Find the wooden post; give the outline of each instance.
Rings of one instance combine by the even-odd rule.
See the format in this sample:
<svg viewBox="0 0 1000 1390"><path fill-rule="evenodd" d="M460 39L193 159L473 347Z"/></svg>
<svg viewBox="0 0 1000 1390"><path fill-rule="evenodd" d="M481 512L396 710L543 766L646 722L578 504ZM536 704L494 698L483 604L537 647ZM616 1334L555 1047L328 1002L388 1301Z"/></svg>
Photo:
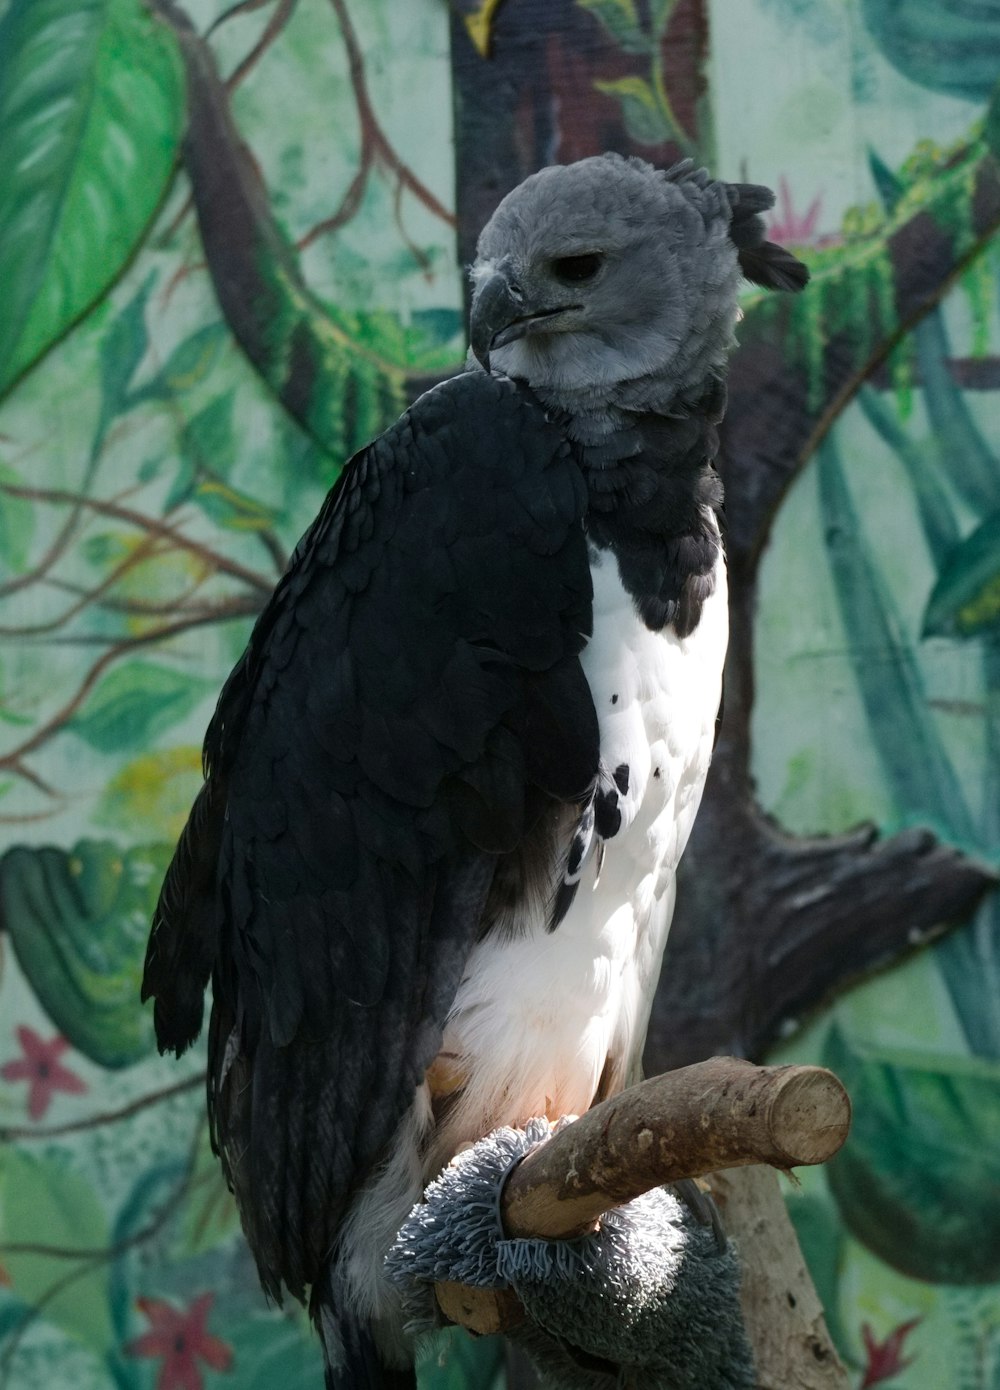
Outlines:
<svg viewBox="0 0 1000 1390"><path fill-rule="evenodd" d="M774 1170L755 1166L712 1174L711 1187L727 1232L739 1249L741 1265L740 1296L745 1328L754 1354L757 1390L847 1390L848 1379L829 1334L820 1302L805 1263Z"/></svg>

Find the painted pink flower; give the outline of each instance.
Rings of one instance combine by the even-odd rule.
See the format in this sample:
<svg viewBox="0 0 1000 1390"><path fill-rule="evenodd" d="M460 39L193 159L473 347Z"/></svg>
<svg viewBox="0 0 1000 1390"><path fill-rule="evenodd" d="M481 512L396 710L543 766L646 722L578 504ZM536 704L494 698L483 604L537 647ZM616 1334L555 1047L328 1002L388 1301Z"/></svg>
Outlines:
<svg viewBox="0 0 1000 1390"><path fill-rule="evenodd" d="M0 1075L7 1081L27 1081L29 1085L27 1106L29 1117L36 1121L45 1115L56 1092L80 1094L87 1090L87 1085L81 1078L60 1063L58 1059L67 1049L69 1045L66 1039L58 1035L47 1041L28 1026L18 1026L17 1033L23 1056L0 1067Z"/></svg>
<svg viewBox="0 0 1000 1390"><path fill-rule="evenodd" d="M778 183L778 208L770 220L769 235L781 244L806 245L814 240L822 202L822 195L817 195L802 215L794 209L790 187L785 177L781 176Z"/></svg>
<svg viewBox="0 0 1000 1390"><path fill-rule="evenodd" d="M902 1359L903 1344L907 1336L923 1319L918 1317L897 1326L882 1343L876 1339L870 1325L864 1323L861 1330L867 1357L867 1368L859 1390L867 1390L871 1387L892 1379L912 1363L913 1357Z"/></svg>
<svg viewBox="0 0 1000 1390"><path fill-rule="evenodd" d="M125 1350L129 1356L163 1359L155 1390L203 1390L203 1379L199 1361L218 1371L230 1370L233 1360L231 1347L220 1339L208 1333L205 1326L215 1295L210 1292L198 1296L185 1310L165 1301L151 1298L139 1298L136 1303L150 1323L150 1329L126 1345Z"/></svg>

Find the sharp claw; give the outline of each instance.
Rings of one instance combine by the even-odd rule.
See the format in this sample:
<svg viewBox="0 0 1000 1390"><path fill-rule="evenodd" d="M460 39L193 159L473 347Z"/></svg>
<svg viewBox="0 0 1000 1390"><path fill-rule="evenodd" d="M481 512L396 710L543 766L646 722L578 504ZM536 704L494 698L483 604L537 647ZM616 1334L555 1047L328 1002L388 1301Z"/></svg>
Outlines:
<svg viewBox="0 0 1000 1390"><path fill-rule="evenodd" d="M718 1253L723 1254L728 1248L728 1239L722 1224L718 1207L709 1193L701 1188L695 1179L684 1179L672 1184L677 1195L701 1226L706 1227L711 1226L714 1233Z"/></svg>

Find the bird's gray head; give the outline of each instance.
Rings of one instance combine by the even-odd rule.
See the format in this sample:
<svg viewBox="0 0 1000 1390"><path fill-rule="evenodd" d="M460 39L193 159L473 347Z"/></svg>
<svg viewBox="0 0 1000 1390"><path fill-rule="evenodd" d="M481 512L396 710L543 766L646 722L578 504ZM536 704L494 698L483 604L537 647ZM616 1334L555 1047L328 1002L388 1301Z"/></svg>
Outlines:
<svg viewBox="0 0 1000 1390"><path fill-rule="evenodd" d="M471 350L482 365L523 379L544 394L600 394L619 384L649 377L670 378L673 396L699 383L723 362L731 345L741 275L774 288L801 289L809 275L790 253L765 241L761 211L773 204L773 194L760 186L719 183L687 161L664 173L641 160L606 154L569 165L547 167L527 179L504 198L479 238L472 276Z"/></svg>

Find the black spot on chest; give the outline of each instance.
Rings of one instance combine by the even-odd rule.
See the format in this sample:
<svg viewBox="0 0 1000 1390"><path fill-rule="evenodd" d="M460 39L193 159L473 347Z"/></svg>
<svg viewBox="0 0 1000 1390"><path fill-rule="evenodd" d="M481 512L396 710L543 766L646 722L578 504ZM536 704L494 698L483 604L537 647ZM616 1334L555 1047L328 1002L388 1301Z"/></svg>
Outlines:
<svg viewBox="0 0 1000 1390"><path fill-rule="evenodd" d="M595 827L599 836L603 839L611 839L617 834L621 826L622 817L619 800L619 793L614 785L597 791L594 800Z"/></svg>

